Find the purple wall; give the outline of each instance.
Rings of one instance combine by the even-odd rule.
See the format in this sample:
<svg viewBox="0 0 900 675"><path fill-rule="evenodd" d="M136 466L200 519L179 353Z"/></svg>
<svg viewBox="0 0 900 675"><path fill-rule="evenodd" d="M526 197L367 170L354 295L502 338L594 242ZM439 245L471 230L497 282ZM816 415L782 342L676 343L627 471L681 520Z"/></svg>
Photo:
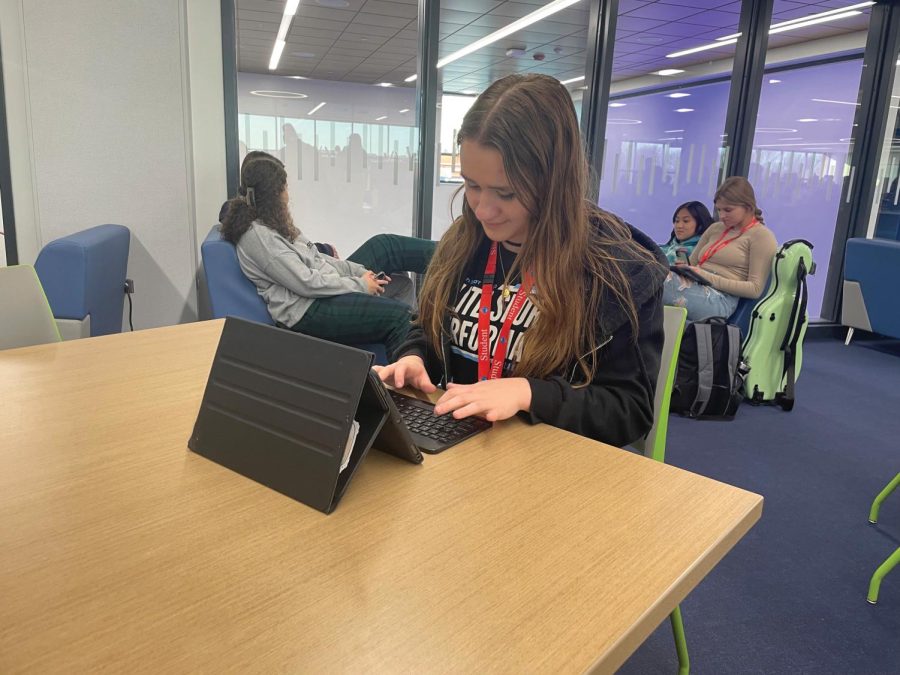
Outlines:
<svg viewBox="0 0 900 675"><path fill-rule="evenodd" d="M805 67L768 75L763 84L750 175L766 220L779 242L801 237L813 243L818 272L810 281L810 316L819 316L856 103L862 60L855 60ZM610 108L600 205L614 212L662 242L670 236L672 211L682 202L697 199L712 207L728 93L729 82L684 87L680 92L691 95L672 99L671 93L645 95L613 101L626 105Z"/></svg>

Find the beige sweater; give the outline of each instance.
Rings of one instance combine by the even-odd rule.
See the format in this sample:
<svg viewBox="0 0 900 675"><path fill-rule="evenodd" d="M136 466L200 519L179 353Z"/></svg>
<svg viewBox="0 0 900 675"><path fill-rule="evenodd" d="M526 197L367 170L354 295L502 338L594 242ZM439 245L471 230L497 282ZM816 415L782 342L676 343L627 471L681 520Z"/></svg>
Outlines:
<svg viewBox="0 0 900 675"><path fill-rule="evenodd" d="M731 241L708 259L699 271L718 290L738 297L757 298L764 292L777 246L777 242L772 232L764 225L760 223L749 229L742 235L732 240L739 230L730 230L723 241ZM725 230L725 226L720 222L715 222L704 232L690 257L690 265L696 266L706 249L714 245Z"/></svg>

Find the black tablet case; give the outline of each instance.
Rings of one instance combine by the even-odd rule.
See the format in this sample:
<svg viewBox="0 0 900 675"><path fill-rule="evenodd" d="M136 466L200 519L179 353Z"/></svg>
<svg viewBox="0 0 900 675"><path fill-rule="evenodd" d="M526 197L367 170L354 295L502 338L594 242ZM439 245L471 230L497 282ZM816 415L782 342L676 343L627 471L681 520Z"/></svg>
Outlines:
<svg viewBox="0 0 900 675"><path fill-rule="evenodd" d="M371 353L265 325L230 317L226 319L193 432L188 444L191 450L260 483L328 514L334 509L387 418L387 408L368 377L373 358ZM340 471L342 456L354 418L361 424L347 469Z"/></svg>

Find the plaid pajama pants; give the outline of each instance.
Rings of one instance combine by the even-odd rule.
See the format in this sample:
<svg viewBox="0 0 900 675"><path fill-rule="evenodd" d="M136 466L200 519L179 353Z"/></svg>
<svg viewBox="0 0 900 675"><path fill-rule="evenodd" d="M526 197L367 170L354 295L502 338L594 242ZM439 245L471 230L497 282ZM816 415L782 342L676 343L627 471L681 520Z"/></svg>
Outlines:
<svg viewBox="0 0 900 675"><path fill-rule="evenodd" d="M384 343L389 361L394 359L394 354L407 336L414 308L393 296L401 293L410 287L404 277L394 277L382 296L374 296L362 293L353 293L318 299L312 303L298 323L291 327L293 331L344 344ZM376 272L406 271L424 273L436 247L435 241L390 234L379 234L369 239L347 259Z"/></svg>

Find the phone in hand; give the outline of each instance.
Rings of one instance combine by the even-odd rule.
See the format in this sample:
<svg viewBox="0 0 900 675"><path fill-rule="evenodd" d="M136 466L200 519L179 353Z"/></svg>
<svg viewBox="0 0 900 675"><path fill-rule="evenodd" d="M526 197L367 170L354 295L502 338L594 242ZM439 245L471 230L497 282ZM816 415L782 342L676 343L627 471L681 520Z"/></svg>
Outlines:
<svg viewBox="0 0 900 675"><path fill-rule="evenodd" d="M374 277L377 280L383 280L387 278L387 274L383 271L379 271L381 272L376 273Z"/></svg>
<svg viewBox="0 0 900 675"><path fill-rule="evenodd" d="M687 253L687 249L683 248L678 248L676 251L676 264L681 265L689 265L689 258Z"/></svg>

